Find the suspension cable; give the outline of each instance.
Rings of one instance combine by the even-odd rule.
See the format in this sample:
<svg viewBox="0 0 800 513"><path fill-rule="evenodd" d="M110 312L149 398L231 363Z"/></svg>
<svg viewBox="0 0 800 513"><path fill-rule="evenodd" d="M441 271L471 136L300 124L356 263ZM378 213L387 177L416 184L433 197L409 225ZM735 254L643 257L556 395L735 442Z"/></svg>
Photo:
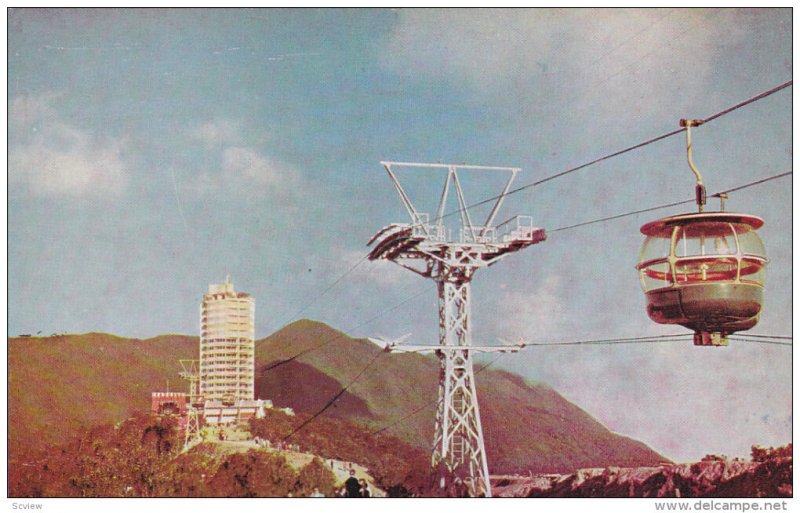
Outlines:
<svg viewBox="0 0 800 513"><path fill-rule="evenodd" d="M410 413L386 426L370 433L368 436L375 436L389 429L415 415L434 404L438 401L438 397L433 400L425 403L421 406ZM505 353L500 353L490 362L480 367L474 374L477 375L492 365L505 355Z"/></svg>
<svg viewBox="0 0 800 513"><path fill-rule="evenodd" d="M792 340L793 338L792 336L778 335L770 335L756 334L752 334L748 332L746 335L748 337L755 338L778 339L788 340Z"/></svg>
<svg viewBox="0 0 800 513"><path fill-rule="evenodd" d="M669 342L687 342L694 334L688 333L686 334L679 334L661 335L637 337L604 339L563 342L527 343L526 346L561 346L584 345L599 345L597 344L611 345L625 343L646 343ZM437 402L438 398L423 404L408 414L375 431L371 432L369 436L377 435L414 416ZM502 357L507 353L501 353L487 364L475 371L475 376L498 361Z"/></svg>
<svg viewBox="0 0 800 513"><path fill-rule="evenodd" d="M558 173L507 192L506 196L528 189L604 161L668 138L683 132L686 128L681 128L644 141ZM791 80L759 94L705 118L702 123L707 123L757 101L767 97L792 85ZM325 289L289 318L289 322L306 310L335 287L367 259L369 253L366 253ZM555 229L548 231L551 233L646 212L680 205L691 202L693 200L685 200L655 207L648 208ZM789 175L792 171L771 177L712 195L713 198L723 194L736 191L774 179ZM499 199L502 195L498 195L478 202L466 207L468 209ZM442 216L442 218L452 216L460 211L454 211ZM291 361L305 352L301 352L287 361Z"/></svg>
<svg viewBox="0 0 800 513"><path fill-rule="evenodd" d="M734 341L752 343L758 343L775 345L788 346L793 346L793 342L786 342L773 340L769 340L761 338L750 338L745 335L731 335L729 338Z"/></svg>
<svg viewBox="0 0 800 513"><path fill-rule="evenodd" d="M296 433L312 422L323 413L339 399L351 386L357 382L364 373L368 369L374 364L377 359L385 353L384 351L380 351L370 360L368 364L359 371L355 377L326 403L320 410L283 438L284 441L287 440Z"/></svg>
<svg viewBox="0 0 800 513"><path fill-rule="evenodd" d="M467 210L496 200L503 196L508 196L542 184L557 178L567 175L596 164L676 135L685 131L685 128L680 128L648 139L639 143L614 152L577 166L568 169L534 182L519 187L507 192L505 195L497 195L480 201L466 207ZM709 116L702 120L703 124L710 122L750 104L765 98L782 90L792 85L793 81L791 80L750 98ZM460 212L460 210L455 210L446 214L442 217L449 217Z"/></svg>
<svg viewBox="0 0 800 513"><path fill-rule="evenodd" d="M261 370L268 371L294 360L308 353L321 348L343 337L347 336L345 332L339 332L334 336L315 346L302 350L290 357L273 363ZM398 303L387 309L383 310L367 320L346 330L350 332L354 331L370 323L384 315L396 310L407 303L428 292L435 287L427 287L416 294ZM268 339L262 339L262 343Z"/></svg>
<svg viewBox="0 0 800 513"><path fill-rule="evenodd" d="M579 223L573 225L565 226L550 230L546 230L548 234L563 231L588 225L603 222L656 210L667 208L689 203L694 203L695 199L690 199L657 206L633 211ZM747 188L765 183L769 181L794 174L792 171L788 171L739 186L725 191L721 191L712 195L712 197L718 197L721 195L736 191L742 190Z"/></svg>
<svg viewBox="0 0 800 513"><path fill-rule="evenodd" d="M299 316L336 286L347 276L363 263L368 258L368 253L366 253L362 256L333 282L319 294L307 303L280 325L284 326L288 324Z"/></svg>

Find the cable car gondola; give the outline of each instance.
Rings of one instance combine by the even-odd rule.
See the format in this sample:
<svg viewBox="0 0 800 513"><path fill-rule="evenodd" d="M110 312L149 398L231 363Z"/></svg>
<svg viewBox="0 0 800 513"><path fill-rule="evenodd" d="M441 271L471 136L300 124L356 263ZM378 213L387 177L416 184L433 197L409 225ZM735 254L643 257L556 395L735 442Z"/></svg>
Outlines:
<svg viewBox="0 0 800 513"><path fill-rule="evenodd" d="M763 292L767 259L763 244L756 231L765 223L761 218L748 214L725 212L723 203L719 212L703 212L706 198L701 176L692 162L690 128L703 122L696 120L681 120L681 126L686 127L688 162L697 179L696 196L699 212L666 217L643 225L640 230L646 237L641 250L637 268L646 298L648 316L659 324L678 324L695 331L694 344L705 346L726 346L731 333L751 329L758 322L763 302ZM724 203L724 193L719 199Z"/></svg>

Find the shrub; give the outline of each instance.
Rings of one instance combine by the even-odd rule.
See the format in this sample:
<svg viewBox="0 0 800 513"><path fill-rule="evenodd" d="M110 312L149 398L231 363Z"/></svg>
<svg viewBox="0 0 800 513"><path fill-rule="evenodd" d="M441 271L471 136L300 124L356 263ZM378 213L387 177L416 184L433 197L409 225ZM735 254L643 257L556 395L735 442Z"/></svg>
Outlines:
<svg viewBox="0 0 800 513"><path fill-rule="evenodd" d="M336 477L319 457L315 457L313 460L301 469L298 475L299 488L295 492L295 496L308 497L316 489L327 497L333 497L336 487Z"/></svg>
<svg viewBox="0 0 800 513"><path fill-rule="evenodd" d="M751 459L755 462L763 462L772 459L786 457L792 457L792 442L787 445L776 448L771 447L765 448L754 444L751 448Z"/></svg>

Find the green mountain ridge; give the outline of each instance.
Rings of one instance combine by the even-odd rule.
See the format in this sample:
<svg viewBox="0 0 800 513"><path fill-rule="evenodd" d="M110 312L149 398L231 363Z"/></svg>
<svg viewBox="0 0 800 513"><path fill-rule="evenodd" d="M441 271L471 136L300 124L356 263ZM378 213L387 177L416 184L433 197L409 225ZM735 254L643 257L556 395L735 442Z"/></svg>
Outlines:
<svg viewBox="0 0 800 513"><path fill-rule="evenodd" d="M197 336L165 335L143 340L91 333L40 338L10 338L8 352L9 450L11 454L24 447L65 442L80 428L124 420L136 411L148 411L151 391L176 390L186 390L186 383L178 377L180 359L197 358ZM435 357L401 353L388 353L365 339L355 339L320 322L301 319L256 342L256 388L259 398L272 399L276 406L288 406L305 413L316 413L331 397L360 376L323 415L342 418L376 430L381 429L427 451L432 441L439 365ZM488 368L478 373L476 379L488 459L491 473L532 472L563 472L587 467L655 465L667 459L640 442L611 432L598 421L545 384L531 383L510 372Z"/></svg>

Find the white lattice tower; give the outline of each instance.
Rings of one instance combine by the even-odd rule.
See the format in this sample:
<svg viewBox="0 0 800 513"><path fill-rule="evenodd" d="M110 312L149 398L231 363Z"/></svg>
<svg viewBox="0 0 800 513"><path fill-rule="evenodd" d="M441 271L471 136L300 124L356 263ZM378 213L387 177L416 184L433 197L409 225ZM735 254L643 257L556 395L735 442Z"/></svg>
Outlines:
<svg viewBox="0 0 800 513"><path fill-rule="evenodd" d="M192 406L187 407L187 417L186 421L184 442L183 451L188 450L200 437L200 423L198 410Z"/></svg>
<svg viewBox="0 0 800 513"><path fill-rule="evenodd" d="M530 217L516 216L494 227L494 219L519 169L511 168L434 164L382 162L411 218L411 224L391 224L380 231L368 242L375 245L368 258L390 260L418 274L435 280L438 284L439 302L439 343L435 351L440 361L439 390L432 459L432 465L442 473L440 483L443 488L450 478L458 477L467 482L473 495L492 496L478 404L472 360L473 352L508 351L509 347L472 347L471 310L471 280L477 269L490 266L509 254L546 239L544 230L532 227ZM509 173L510 177L483 225L473 224L466 202L458 173L462 169ZM438 169L447 172L435 219L429 224L429 215L416 210L392 169L397 167ZM445 208L451 184L455 187L461 223L458 240L451 240L450 231L444 224ZM430 351L432 346L405 346L401 348L389 345L390 350ZM506 230L498 234L498 227Z"/></svg>
<svg viewBox="0 0 800 513"><path fill-rule="evenodd" d="M195 440L199 439L200 435L200 426L199 413L197 407L202 401L199 392L199 360L179 360L182 369L179 375L189 383L188 403L187 407L186 418L184 444L183 450L185 451L189 449Z"/></svg>
<svg viewBox="0 0 800 513"><path fill-rule="evenodd" d="M440 385L435 426L434 449L432 456L433 467L444 467L447 473L457 475L461 478L483 476L488 480L488 474L471 356L471 351L454 348L471 346L470 314L470 290L469 273L462 279L456 278L463 273L450 273L439 275L439 303L440 345L448 348L437 353L440 360ZM490 490L487 483L485 493Z"/></svg>
<svg viewBox="0 0 800 513"><path fill-rule="evenodd" d="M199 382L200 378L199 371L199 360L179 360L182 370L179 374L181 378L185 379L189 384L189 390L188 397L190 405L195 405L202 402L199 391Z"/></svg>

